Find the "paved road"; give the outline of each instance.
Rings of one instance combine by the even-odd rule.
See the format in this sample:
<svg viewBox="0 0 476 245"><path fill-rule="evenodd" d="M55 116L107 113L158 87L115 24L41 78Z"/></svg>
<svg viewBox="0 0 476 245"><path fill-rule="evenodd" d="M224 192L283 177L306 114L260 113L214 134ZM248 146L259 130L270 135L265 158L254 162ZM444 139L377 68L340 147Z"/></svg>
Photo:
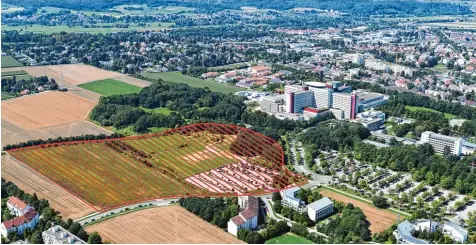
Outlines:
<svg viewBox="0 0 476 245"><path fill-rule="evenodd" d="M126 208L131 209L133 209L139 207L139 205L146 206L152 205L157 206L167 206L172 204L172 202L176 202L180 199L156 199L158 200L144 202L142 203L138 203L118 208L104 212L91 214L76 220L74 220L82 225L83 225L87 222L89 223L102 218L113 213L117 214L118 213L122 211L125 211Z"/></svg>

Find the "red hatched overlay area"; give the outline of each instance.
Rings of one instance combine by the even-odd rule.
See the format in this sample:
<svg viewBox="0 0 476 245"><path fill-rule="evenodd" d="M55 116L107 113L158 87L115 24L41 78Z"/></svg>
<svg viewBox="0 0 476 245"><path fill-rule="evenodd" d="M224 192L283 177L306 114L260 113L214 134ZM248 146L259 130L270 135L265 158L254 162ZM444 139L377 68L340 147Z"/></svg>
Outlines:
<svg viewBox="0 0 476 245"><path fill-rule="evenodd" d="M244 195L259 195L272 193L283 189L302 185L308 182L306 178L290 171L284 165L284 153L280 145L272 139L246 128L228 124L208 123L197 123L153 134L111 139L83 141L75 141L47 144L9 150L9 154L37 172L99 210L105 210L134 203L163 198L198 196L218 197Z"/></svg>

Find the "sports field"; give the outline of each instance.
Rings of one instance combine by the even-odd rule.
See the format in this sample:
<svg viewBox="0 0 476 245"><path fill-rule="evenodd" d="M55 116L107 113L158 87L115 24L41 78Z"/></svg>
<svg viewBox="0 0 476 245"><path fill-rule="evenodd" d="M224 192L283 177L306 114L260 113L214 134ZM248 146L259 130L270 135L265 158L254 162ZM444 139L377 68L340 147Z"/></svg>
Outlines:
<svg viewBox="0 0 476 245"><path fill-rule="evenodd" d="M265 244L313 244L315 243L307 239L296 235L292 233L288 233L277 237L276 237L266 241Z"/></svg>
<svg viewBox="0 0 476 245"><path fill-rule="evenodd" d="M129 203L159 198L198 195L220 196L253 193L267 193L278 188L287 187L304 179L288 171L283 166L282 149L273 141L247 129L229 125L213 124L195 124L155 134L116 139L58 143L8 150L9 154L94 206L104 208L119 206ZM255 141L256 146L252 144L244 145L235 135ZM248 154L244 156L237 155L237 149ZM266 152L262 145L270 145Z"/></svg>
<svg viewBox="0 0 476 245"><path fill-rule="evenodd" d="M212 81L208 80L204 80L185 75L178 72L161 72L159 73L142 73L141 75L148 78L153 79L161 79L165 81L179 83L184 83L192 87L196 87L201 88L208 87L211 91L225 93L230 93L235 92L243 90L242 89L232 86Z"/></svg>
<svg viewBox="0 0 476 245"><path fill-rule="evenodd" d="M107 96L119 94L127 94L136 93L140 91L142 89L138 87L133 85L132 85L113 79L104 79L106 80L101 80L83 84L78 85L79 87Z"/></svg>
<svg viewBox="0 0 476 245"><path fill-rule="evenodd" d="M404 108L410 111L425 111L441 113L441 112L438 111L430 108L420 107L412 106L408 106L408 105ZM443 113L445 118L451 120L449 119L453 119L457 118L457 116L453 114L447 113Z"/></svg>
<svg viewBox="0 0 476 245"><path fill-rule="evenodd" d="M1 59L1 68L14 67L23 66L23 64L15 59L11 56L2 56ZM3 25L2 28L3 30Z"/></svg>
<svg viewBox="0 0 476 245"><path fill-rule="evenodd" d="M170 206L166 207L160 207L142 210L130 213L109 219L86 227L86 232L92 232L96 231L100 234L104 241L120 244L125 244L129 243L138 244L243 244L244 242L214 225L211 224L179 206Z"/></svg>

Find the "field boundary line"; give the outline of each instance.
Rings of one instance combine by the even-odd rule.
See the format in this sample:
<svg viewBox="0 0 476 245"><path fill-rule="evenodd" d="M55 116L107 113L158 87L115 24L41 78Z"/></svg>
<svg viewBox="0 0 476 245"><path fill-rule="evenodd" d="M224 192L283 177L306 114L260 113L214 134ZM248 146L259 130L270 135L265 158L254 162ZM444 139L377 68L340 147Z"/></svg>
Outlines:
<svg viewBox="0 0 476 245"><path fill-rule="evenodd" d="M322 187L346 196L348 196L359 201L362 201L373 205L373 202L367 199L359 197L354 195L337 189L329 186L327 185L323 185ZM402 214L406 216L411 216L411 214L392 208L388 208L388 210L391 210L400 214Z"/></svg>

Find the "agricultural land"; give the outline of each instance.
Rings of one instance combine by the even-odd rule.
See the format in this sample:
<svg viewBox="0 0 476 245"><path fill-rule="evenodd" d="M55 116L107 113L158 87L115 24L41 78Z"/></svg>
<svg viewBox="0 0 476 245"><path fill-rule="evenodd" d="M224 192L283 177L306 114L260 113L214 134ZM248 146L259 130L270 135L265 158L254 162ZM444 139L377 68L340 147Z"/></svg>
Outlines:
<svg viewBox="0 0 476 245"><path fill-rule="evenodd" d="M86 231L91 232L96 231L102 236L104 241L109 241L113 243L156 243L165 243L174 244L179 243L202 244L212 243L215 244L244 243L232 235L198 217L183 208L176 206L171 206L167 207L162 207L143 210L123 215L86 227Z"/></svg>
<svg viewBox="0 0 476 245"><path fill-rule="evenodd" d="M94 206L104 209L147 200L159 198L185 196L221 196L268 193L277 189L301 183L305 180L284 168L281 148L271 140L249 130L228 125L196 124L156 134L109 140L100 140L58 143L8 150L9 154L37 171ZM254 142L246 146L244 142Z"/></svg>

